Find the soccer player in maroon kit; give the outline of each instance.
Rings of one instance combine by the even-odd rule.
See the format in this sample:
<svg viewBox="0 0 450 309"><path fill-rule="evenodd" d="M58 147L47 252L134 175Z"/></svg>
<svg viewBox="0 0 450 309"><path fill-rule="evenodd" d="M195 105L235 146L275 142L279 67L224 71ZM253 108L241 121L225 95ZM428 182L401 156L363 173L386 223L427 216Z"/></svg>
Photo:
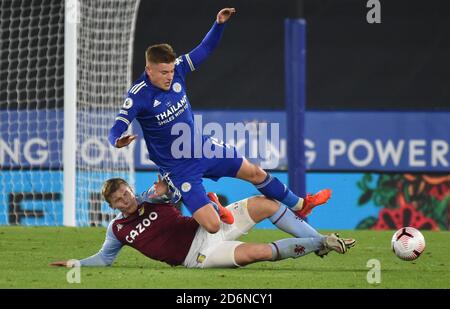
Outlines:
<svg viewBox="0 0 450 309"><path fill-rule="evenodd" d="M338 234L322 235L300 218L292 211L281 203L262 196L256 196L233 203L226 207L233 215L235 221L231 224L221 223L220 232L213 234L209 233L191 217L183 216L171 201L170 191L164 181L160 179L147 191L138 197L123 179L114 178L106 181L103 187L102 194L111 207L120 211L119 215L111 221L108 227L104 244L98 253L85 259L53 262L52 266L110 266L124 245L132 247L151 259L161 261L173 266L180 265L190 268L237 267L260 261L274 261L289 258L297 258L313 252L322 257L332 250L342 254L355 244L355 239L338 238ZM246 243L236 240L245 234L257 223L267 218L278 228L295 237L278 240L271 243ZM211 198L218 204L216 194L210 194Z"/></svg>

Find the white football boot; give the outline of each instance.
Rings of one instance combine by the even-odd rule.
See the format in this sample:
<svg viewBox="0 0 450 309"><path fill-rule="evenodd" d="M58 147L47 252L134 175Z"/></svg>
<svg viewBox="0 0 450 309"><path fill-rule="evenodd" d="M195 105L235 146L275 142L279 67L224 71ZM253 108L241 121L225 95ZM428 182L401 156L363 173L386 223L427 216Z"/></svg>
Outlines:
<svg viewBox="0 0 450 309"><path fill-rule="evenodd" d="M339 238L339 234L337 233L333 233L325 237L324 247L322 249L315 251L316 255L322 258L326 255L331 251L335 251L342 254L346 253L348 249L356 245L356 240L351 238Z"/></svg>

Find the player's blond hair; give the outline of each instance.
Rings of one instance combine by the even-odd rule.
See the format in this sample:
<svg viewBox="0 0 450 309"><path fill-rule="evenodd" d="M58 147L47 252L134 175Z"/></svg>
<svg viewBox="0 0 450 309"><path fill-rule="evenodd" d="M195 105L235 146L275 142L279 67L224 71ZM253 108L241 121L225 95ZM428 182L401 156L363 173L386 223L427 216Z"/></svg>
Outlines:
<svg viewBox="0 0 450 309"><path fill-rule="evenodd" d="M129 187L129 185L124 179L120 178L111 178L104 182L102 189L102 194L106 202L110 205L111 205L111 203L110 199L112 194L117 191L122 184L123 184Z"/></svg>
<svg viewBox="0 0 450 309"><path fill-rule="evenodd" d="M176 54L173 49L169 44L163 43L165 44L159 44L153 45L147 48L146 53L145 51L146 64L153 63L157 64L160 63L170 63L174 62L176 58Z"/></svg>

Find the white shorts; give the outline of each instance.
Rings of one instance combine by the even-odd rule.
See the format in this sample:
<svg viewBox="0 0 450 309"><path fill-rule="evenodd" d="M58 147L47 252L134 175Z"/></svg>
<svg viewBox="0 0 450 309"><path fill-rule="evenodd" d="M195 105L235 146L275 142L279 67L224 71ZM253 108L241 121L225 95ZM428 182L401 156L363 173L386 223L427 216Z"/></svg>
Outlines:
<svg viewBox="0 0 450 309"><path fill-rule="evenodd" d="M234 252L237 246L243 243L235 240L248 232L255 224L248 213L247 206L248 199L244 199L227 206L226 208L230 209L234 217L234 223L230 225L222 222L220 229L217 233L213 234L208 233L203 227L199 227L194 238L189 251L183 263L186 268L226 268L239 266L235 261Z"/></svg>

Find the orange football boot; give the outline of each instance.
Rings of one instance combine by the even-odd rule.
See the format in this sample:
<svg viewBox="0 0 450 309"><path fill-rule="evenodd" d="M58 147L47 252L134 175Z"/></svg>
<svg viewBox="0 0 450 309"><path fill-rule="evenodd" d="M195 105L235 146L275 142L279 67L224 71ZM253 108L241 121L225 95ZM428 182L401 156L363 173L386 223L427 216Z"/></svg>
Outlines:
<svg viewBox="0 0 450 309"><path fill-rule="evenodd" d="M308 193L304 199L302 209L296 212L296 214L302 218L304 218L310 214L313 208L319 205L321 205L325 203L330 199L332 191L331 189L324 189L312 195Z"/></svg>
<svg viewBox="0 0 450 309"><path fill-rule="evenodd" d="M209 192L207 195L210 199L212 201L218 206L219 216L221 221L227 224L233 224L234 222L234 217L230 210L222 206L216 194L212 192Z"/></svg>

